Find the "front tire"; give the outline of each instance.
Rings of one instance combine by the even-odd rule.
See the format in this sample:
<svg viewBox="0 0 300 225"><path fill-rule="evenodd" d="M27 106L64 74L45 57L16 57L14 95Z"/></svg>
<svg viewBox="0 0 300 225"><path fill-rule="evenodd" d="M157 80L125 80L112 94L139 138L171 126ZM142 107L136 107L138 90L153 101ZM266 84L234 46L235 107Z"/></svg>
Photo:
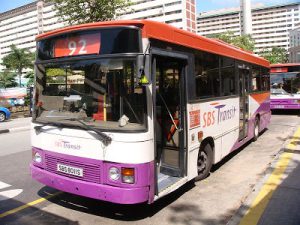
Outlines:
<svg viewBox="0 0 300 225"><path fill-rule="evenodd" d="M1 122L5 121L6 117L6 115L2 112L0 112L0 122Z"/></svg>
<svg viewBox="0 0 300 225"><path fill-rule="evenodd" d="M213 156L213 151L211 145L207 143L207 144L200 148L199 154L198 152L197 169L198 175L195 179L195 181L199 181L205 179L209 174L212 166Z"/></svg>
<svg viewBox="0 0 300 225"><path fill-rule="evenodd" d="M259 131L260 127L259 126L260 122L258 117L256 117L254 126L253 135L254 133L253 137L253 141L256 141L258 139L259 135Z"/></svg>

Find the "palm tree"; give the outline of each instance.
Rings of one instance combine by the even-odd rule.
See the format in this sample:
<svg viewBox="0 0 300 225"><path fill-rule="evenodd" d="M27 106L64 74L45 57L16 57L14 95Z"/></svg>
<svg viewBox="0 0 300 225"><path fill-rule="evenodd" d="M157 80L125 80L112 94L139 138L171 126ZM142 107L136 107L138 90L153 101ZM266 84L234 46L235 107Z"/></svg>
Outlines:
<svg viewBox="0 0 300 225"><path fill-rule="evenodd" d="M15 75L7 70L4 70L4 72L1 72L0 75L0 88L4 88L13 87L17 86L17 83L14 77L15 77Z"/></svg>
<svg viewBox="0 0 300 225"><path fill-rule="evenodd" d="M33 67L34 53L32 53L26 49L20 49L15 46L16 45L12 45L10 46L11 50L11 53L7 55L3 58L3 62L2 64L9 70L17 72L17 73L19 80L19 85L21 88L21 79L23 70L29 68L29 69L33 69Z"/></svg>

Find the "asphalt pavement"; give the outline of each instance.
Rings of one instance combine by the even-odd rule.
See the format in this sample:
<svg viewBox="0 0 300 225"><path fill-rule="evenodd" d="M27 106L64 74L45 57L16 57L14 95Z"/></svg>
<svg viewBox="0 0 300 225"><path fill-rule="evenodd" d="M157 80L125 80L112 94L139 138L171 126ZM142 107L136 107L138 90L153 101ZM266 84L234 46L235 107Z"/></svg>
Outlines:
<svg viewBox="0 0 300 225"><path fill-rule="evenodd" d="M17 131L21 131L30 130L31 117L26 117L22 118L16 118L7 120L3 122L0 122L0 134L3 133L5 133Z"/></svg>

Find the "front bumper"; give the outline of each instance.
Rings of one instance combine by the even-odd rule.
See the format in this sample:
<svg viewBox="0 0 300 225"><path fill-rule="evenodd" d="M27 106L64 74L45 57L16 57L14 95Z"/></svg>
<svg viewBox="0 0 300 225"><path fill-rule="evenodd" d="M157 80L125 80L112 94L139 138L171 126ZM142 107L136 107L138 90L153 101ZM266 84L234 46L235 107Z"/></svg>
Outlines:
<svg viewBox="0 0 300 225"><path fill-rule="evenodd" d="M96 199L115 203L124 204L135 204L145 202L149 200L149 187L137 187L129 188L117 187L108 185L92 183L73 179L59 175L51 173L42 169L31 164L30 167L32 178L46 185L62 191L78 195Z"/></svg>

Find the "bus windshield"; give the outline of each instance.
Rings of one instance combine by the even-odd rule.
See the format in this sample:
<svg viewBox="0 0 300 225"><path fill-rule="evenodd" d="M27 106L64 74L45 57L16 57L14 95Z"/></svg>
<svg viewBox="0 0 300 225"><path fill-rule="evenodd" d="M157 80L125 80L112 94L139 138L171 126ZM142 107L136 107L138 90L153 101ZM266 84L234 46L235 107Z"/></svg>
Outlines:
<svg viewBox="0 0 300 225"><path fill-rule="evenodd" d="M271 87L273 90L278 89L282 90L282 89L286 92L292 94L299 93L300 91L300 73L296 72L289 72L285 73L275 73L271 74L270 78L271 82Z"/></svg>
<svg viewBox="0 0 300 225"><path fill-rule="evenodd" d="M80 120L91 127L102 130L127 130L132 131L146 129L146 97L144 88L136 85L136 63L135 59L99 59L95 60L84 60L65 63L59 63L37 64L37 80L35 118L35 122L58 124L69 126L81 126Z"/></svg>

